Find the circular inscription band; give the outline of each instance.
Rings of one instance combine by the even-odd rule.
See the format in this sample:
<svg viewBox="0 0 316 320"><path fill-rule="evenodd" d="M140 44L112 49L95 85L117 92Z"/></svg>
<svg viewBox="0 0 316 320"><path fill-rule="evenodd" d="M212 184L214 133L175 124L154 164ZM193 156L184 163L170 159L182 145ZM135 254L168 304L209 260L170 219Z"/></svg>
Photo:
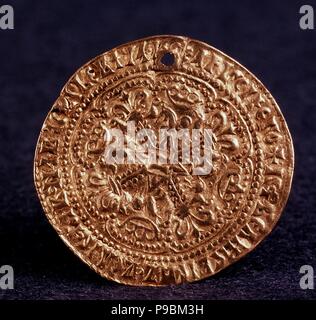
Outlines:
<svg viewBox="0 0 316 320"><path fill-rule="evenodd" d="M272 230L284 207L290 191L294 162L293 148L290 134L280 110L272 96L259 80L236 61L209 45L188 38L175 36L157 36L136 41L120 46L93 59L77 71L66 84L44 122L37 145L34 166L35 185L42 205L50 222L70 249L99 274L109 279L125 284L149 286L167 285L195 281L213 275L251 251ZM104 134L109 128L124 131L131 120L138 129L147 128L158 134L159 129L209 129L212 133L212 171L203 175L194 175L191 163L144 164L140 163L108 163L105 154L108 143ZM179 153L183 146L178 144Z"/></svg>

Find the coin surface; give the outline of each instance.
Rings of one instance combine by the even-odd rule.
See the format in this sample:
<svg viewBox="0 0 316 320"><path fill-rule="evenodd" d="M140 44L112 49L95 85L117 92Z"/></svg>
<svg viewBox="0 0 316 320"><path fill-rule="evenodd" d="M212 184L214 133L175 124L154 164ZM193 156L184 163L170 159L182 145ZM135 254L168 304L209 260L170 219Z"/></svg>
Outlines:
<svg viewBox="0 0 316 320"><path fill-rule="evenodd" d="M293 146L286 123L276 102L261 82L244 67L218 50L202 42L179 36L155 36L125 44L96 57L78 70L65 85L44 122L37 145L34 164L35 185L42 205L50 222L70 249L100 275L124 284L149 286L176 284L198 280L217 273L255 248L274 227L285 205L290 191L294 162ZM140 163L109 164L104 156L107 143L105 136L107 128L125 130L128 121L133 121L137 128L149 128L155 132L163 128L179 129L208 128L212 133L212 171L203 175L193 175L192 164L171 163L152 165Z"/></svg>

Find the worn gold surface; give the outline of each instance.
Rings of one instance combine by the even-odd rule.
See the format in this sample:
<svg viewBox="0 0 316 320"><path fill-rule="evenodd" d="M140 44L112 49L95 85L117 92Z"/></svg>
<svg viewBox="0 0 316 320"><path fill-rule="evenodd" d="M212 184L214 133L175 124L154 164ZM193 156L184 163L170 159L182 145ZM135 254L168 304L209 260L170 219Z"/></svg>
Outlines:
<svg viewBox="0 0 316 320"><path fill-rule="evenodd" d="M166 285L194 281L213 275L250 251L270 232L278 219L287 200L291 184L294 158L291 138L282 114L270 93L249 71L221 52L201 42L182 37L158 36L129 43L102 54L79 69L66 84L44 122L37 145L34 168L35 184L42 205L49 220L63 240L81 259L102 276L122 283L134 285ZM140 165L107 165L103 159L104 145L104 124L120 128L131 118L140 126L157 130L163 126L171 128L210 128L213 132L213 171L207 176L193 176L189 165L165 165L153 168ZM172 66L162 64L161 58L168 51L176 57Z"/></svg>

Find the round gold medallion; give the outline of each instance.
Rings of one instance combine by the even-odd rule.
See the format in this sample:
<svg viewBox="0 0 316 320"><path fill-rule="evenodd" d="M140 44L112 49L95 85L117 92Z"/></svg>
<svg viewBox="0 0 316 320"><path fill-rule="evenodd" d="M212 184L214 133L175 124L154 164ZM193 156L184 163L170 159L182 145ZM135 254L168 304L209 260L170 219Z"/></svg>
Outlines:
<svg viewBox="0 0 316 320"><path fill-rule="evenodd" d="M35 185L44 210L49 220L65 243L85 262L100 275L124 284L151 286L176 284L198 280L213 275L248 253L272 230L284 207L290 191L294 162L293 148L290 134L280 110L272 96L257 78L241 65L215 48L201 42L184 37L172 36L157 36L125 44L96 57L77 71L66 84L45 120L37 145L34 166ZM170 161L154 164L141 162L108 163L105 151L110 143L105 138L108 129L117 129L125 133L130 122L137 131L146 128L157 134L161 129L178 130L209 129L211 133L212 169L205 174L195 174L192 162ZM175 147L180 155L184 146L179 143ZM123 157L126 161L126 149Z"/></svg>

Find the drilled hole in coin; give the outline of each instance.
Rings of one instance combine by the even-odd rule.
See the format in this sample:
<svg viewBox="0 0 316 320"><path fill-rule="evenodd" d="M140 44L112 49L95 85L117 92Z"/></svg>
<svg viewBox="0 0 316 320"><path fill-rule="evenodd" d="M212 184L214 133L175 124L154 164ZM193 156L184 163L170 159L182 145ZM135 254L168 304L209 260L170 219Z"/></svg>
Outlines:
<svg viewBox="0 0 316 320"><path fill-rule="evenodd" d="M165 52L167 53L164 53L160 60L162 64L169 67L173 65L175 62L175 58L173 54L169 52Z"/></svg>

